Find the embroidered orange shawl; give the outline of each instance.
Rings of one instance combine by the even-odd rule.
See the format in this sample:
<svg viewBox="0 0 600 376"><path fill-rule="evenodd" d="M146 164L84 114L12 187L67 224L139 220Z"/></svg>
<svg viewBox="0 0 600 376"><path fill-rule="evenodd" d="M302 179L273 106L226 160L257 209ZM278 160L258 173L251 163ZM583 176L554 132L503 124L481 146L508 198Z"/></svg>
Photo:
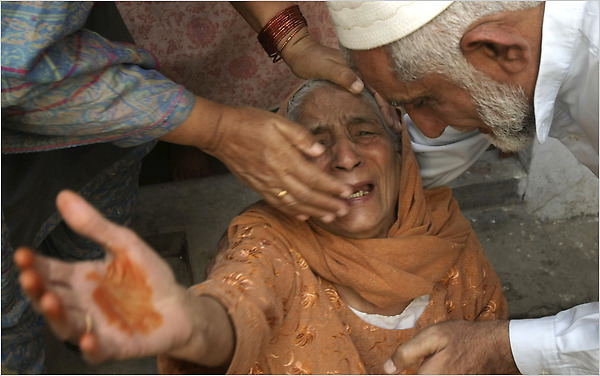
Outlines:
<svg viewBox="0 0 600 376"><path fill-rule="evenodd" d="M193 294L210 296L220 301L227 310L235 331L236 339L235 353L227 371L231 374L249 373L253 374L332 373L350 374L369 373L383 374L383 364L398 346L410 338L423 327L449 319L488 320L508 317L506 301L502 295L499 281L468 222L461 214L449 188L423 191L416 162L407 132L402 133L402 168L398 207L398 218L385 239L343 239L289 217L261 202L234 219L229 228L229 250L218 259L208 280L190 289ZM367 300L382 307L430 293L430 303L413 328L400 330L382 329L364 322L354 314L340 297L331 282L351 287ZM199 365L159 356L159 370L164 373L215 373Z"/></svg>
<svg viewBox="0 0 600 376"><path fill-rule="evenodd" d="M397 220L389 231L387 238L367 239L349 239L335 236L319 227L293 220L279 211L263 207L248 210L243 216L235 219L230 228L230 239L235 235L236 229L249 223L262 222L267 224L289 242L292 248L299 251L316 274L334 283L350 287L368 301L380 307L387 307L431 292L434 283L441 280L457 259L459 253L466 245L467 237L472 230L467 219L462 216L449 188L445 187L423 191L416 159L412 150L408 133L404 130L402 136L402 169L400 178Z"/></svg>

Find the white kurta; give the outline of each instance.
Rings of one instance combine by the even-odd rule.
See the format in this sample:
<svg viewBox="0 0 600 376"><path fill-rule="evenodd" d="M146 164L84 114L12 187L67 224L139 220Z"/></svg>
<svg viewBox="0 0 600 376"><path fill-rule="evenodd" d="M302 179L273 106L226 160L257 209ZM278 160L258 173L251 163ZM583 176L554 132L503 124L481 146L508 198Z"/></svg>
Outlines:
<svg viewBox="0 0 600 376"><path fill-rule="evenodd" d="M568 1L550 1L545 3L542 36L542 47L539 72L535 90L534 103L538 140L543 144L549 135L562 142L580 162L598 176L598 83L599 2L593 1L588 2ZM512 320L510 324L511 347L517 365L523 374L599 374L599 303L590 303L575 307L551 317L533 320Z"/></svg>
<svg viewBox="0 0 600 376"><path fill-rule="evenodd" d="M540 68L535 90L534 103L538 141L543 144L549 135L562 142L580 162L598 176L598 81L599 2L593 1L588 2L570 1L550 1L545 3ZM589 303L561 312L555 316L529 320L512 320L510 326L510 339L514 358L522 374L599 374L599 303ZM424 136L412 122L408 121L413 147L419 163L425 188L446 184L461 174L481 156L490 143L477 131L464 134L448 128L440 138L430 139Z"/></svg>

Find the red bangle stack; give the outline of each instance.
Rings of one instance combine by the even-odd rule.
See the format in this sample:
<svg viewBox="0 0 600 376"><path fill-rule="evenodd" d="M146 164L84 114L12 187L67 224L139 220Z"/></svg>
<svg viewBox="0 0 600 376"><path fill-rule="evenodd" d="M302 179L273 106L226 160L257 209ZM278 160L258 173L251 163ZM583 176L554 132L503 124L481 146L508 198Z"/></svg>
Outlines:
<svg viewBox="0 0 600 376"><path fill-rule="evenodd" d="M281 52L288 43L303 27L307 26L307 22L301 13L298 5L294 5L280 12L268 22L258 34L258 39L269 57L273 58L274 63L281 60ZM278 47L279 43L287 36L287 38L279 49Z"/></svg>

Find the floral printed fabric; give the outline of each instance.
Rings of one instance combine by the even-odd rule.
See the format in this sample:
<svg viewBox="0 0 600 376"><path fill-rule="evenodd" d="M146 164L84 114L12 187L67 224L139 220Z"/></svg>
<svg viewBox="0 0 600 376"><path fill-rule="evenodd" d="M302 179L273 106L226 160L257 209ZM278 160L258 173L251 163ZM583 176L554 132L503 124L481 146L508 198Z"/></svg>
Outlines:
<svg viewBox="0 0 600 376"><path fill-rule="evenodd" d="M382 329L365 322L355 315L340 297L335 287L328 281L316 275L299 250L293 248L288 239L267 224L259 222L238 227L230 241L232 247L217 262L207 281L190 288L191 293L214 297L225 306L235 329L236 345L234 356L227 374L384 374L383 365L397 347L415 335L420 329L438 322L454 319L464 319L472 321L507 319L508 308L497 277L481 250L467 247L461 251L457 262L432 289L429 305L418 320L414 328L399 330ZM199 365L163 356L158 359L160 372L164 374L190 374L213 373ZM269 211L265 204L259 210ZM414 373L416 368L412 368L406 373Z"/></svg>
<svg viewBox="0 0 600 376"><path fill-rule="evenodd" d="M277 108L288 94L303 82L294 75L283 61L274 64L259 44L256 33L228 2L211 1L201 2L164 2L144 1L140 2L115 2L136 44L149 50L161 61L161 72L178 83L182 83L196 95L221 103L231 105L247 105L269 110ZM337 48L338 40L324 2L299 2L299 6L308 23L308 29L313 38L327 46Z"/></svg>

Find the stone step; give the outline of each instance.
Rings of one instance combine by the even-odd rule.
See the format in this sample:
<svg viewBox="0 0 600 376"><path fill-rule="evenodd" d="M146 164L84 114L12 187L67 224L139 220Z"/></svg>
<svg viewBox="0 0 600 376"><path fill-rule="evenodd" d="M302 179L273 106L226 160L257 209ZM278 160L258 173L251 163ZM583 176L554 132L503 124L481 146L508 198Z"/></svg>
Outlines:
<svg viewBox="0 0 600 376"><path fill-rule="evenodd" d="M453 189L453 194L463 211L489 207L520 204L522 200L527 173L524 169L516 156L502 157L497 149L492 149L485 152L482 157L460 176L448 185Z"/></svg>

